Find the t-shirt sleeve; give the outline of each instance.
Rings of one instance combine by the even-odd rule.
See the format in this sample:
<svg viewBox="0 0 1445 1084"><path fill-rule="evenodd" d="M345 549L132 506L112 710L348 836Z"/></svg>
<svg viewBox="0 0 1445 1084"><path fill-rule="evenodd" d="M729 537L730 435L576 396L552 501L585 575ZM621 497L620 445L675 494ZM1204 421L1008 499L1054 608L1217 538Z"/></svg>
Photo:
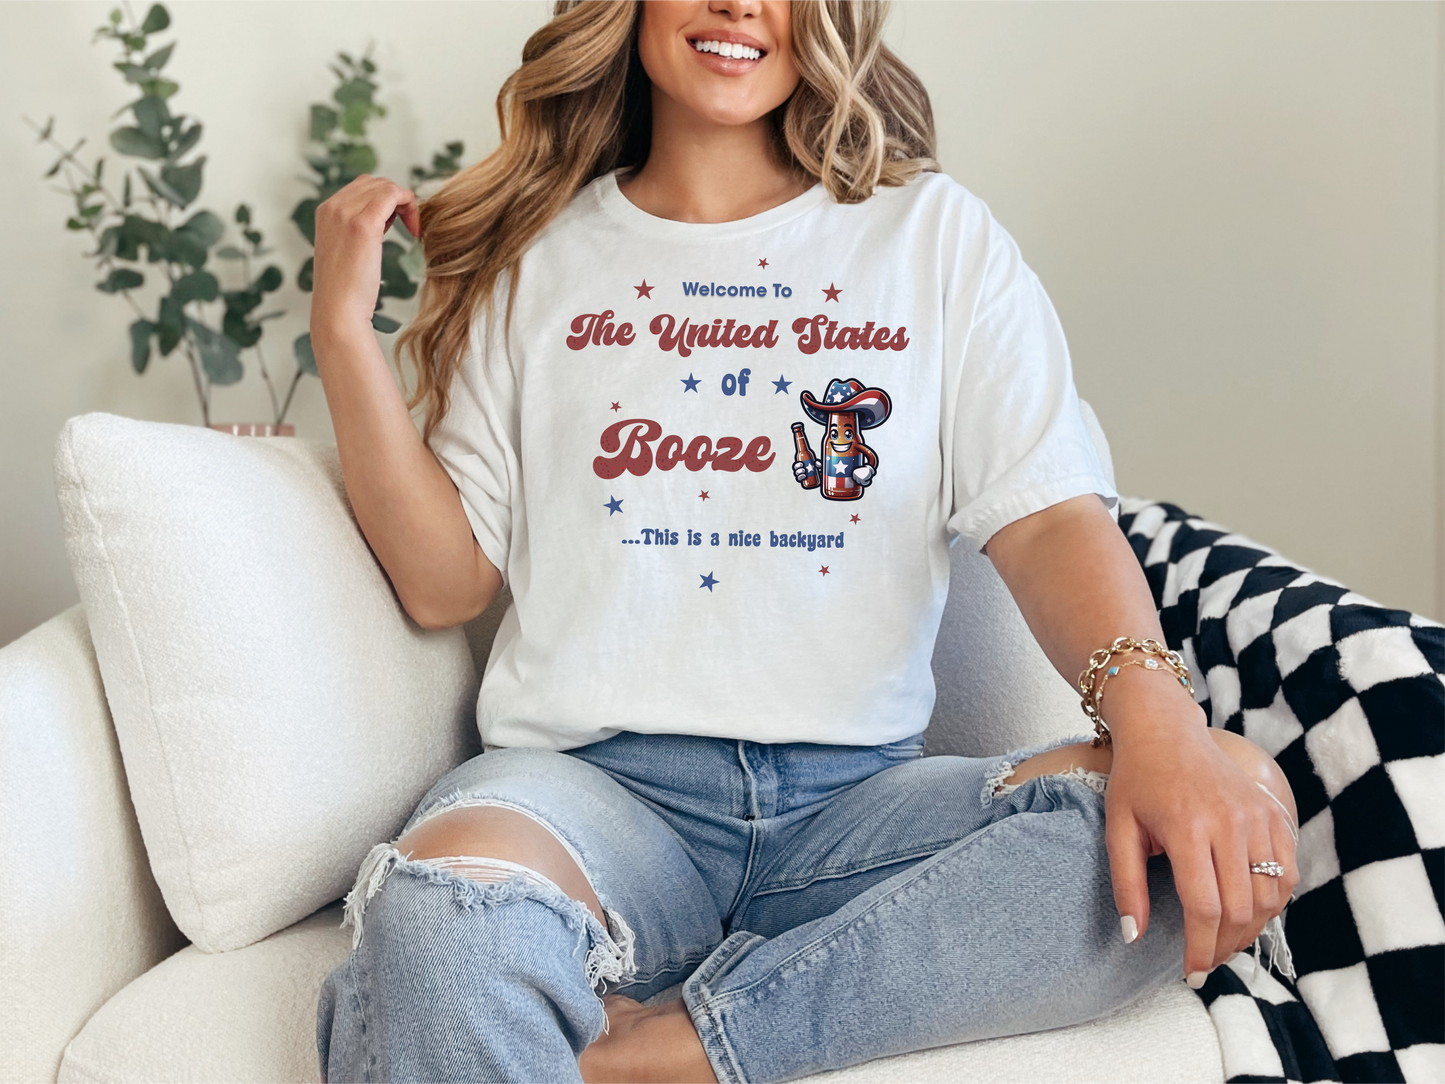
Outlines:
<svg viewBox="0 0 1445 1084"><path fill-rule="evenodd" d="M1074 383L1069 353L1060 320L1038 277L1024 262L1015 241L984 210L980 227L986 234L981 276L958 275L978 284L964 290L954 312L946 316L945 340L953 357L961 355L955 392L951 446L952 502L947 529L979 550L998 530L1016 520L1072 497L1095 492L1116 510L1118 495L1085 421Z"/></svg>
<svg viewBox="0 0 1445 1084"><path fill-rule="evenodd" d="M428 444L455 484L471 529L486 558L501 572L504 582L510 582L508 567L513 527L513 501L520 488L515 381L500 336L492 331L481 315L473 320L467 350L451 380L449 407L433 431Z"/></svg>

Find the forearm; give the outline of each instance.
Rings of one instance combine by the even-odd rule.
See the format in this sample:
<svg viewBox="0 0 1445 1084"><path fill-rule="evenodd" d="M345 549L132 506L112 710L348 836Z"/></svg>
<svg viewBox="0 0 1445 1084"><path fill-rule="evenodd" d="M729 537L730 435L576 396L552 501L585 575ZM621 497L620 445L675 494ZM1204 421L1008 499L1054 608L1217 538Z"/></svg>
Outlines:
<svg viewBox="0 0 1445 1084"><path fill-rule="evenodd" d="M464 622L484 610L501 586L501 577L476 544L454 484L418 432L371 329L341 332L313 326L313 347L334 427L344 483L359 525L409 614L425 627L446 627Z"/></svg>
<svg viewBox="0 0 1445 1084"><path fill-rule="evenodd" d="M1130 547L1102 502L1092 494L1059 503L1004 527L984 547L1009 589L1034 635L1057 670L1074 686L1092 652L1120 637L1165 639L1146 579ZM1101 709L1112 734L1127 741L1183 710L1202 723L1203 717L1189 695L1167 672L1156 673L1129 666L1110 679Z"/></svg>

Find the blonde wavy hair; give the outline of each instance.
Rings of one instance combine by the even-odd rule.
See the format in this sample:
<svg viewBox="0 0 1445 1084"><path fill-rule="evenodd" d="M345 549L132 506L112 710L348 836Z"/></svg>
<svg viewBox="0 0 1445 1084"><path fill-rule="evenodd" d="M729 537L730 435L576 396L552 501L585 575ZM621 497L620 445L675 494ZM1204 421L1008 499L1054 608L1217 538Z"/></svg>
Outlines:
<svg viewBox="0 0 1445 1084"><path fill-rule="evenodd" d="M636 50L642 0L558 0L553 18L526 41L520 67L505 80L496 102L502 143L490 156L458 173L419 206L427 270L416 317L397 338L397 358L408 357L417 376L409 407L425 404L424 434L428 439L448 408L451 381L468 348L471 323L482 307L490 319L499 283L506 275L508 324L519 261L528 246L584 185L613 169L641 166L647 158L651 134L650 84ZM901 186L921 172L935 170L932 105L920 80L881 40L887 0L792 0L792 46L801 78L796 90L771 116L779 160L821 183L837 202L852 203L867 199L878 186Z"/></svg>

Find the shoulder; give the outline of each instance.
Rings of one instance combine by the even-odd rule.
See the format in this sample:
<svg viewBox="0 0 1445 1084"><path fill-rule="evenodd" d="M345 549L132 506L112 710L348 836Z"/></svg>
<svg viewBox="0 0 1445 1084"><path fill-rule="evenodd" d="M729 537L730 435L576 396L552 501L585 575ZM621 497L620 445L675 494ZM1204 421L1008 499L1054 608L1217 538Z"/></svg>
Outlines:
<svg viewBox="0 0 1445 1084"><path fill-rule="evenodd" d="M967 222L991 218L987 205L969 189L947 174L940 171L919 173L906 184L893 186L878 186L871 197L856 206L873 209L876 213L926 215Z"/></svg>

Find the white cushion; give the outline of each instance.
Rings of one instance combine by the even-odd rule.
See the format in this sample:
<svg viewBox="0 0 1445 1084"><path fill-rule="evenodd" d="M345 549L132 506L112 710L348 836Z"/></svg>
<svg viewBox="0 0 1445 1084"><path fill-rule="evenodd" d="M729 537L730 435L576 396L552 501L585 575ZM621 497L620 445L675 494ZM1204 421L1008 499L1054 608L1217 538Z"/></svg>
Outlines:
<svg viewBox="0 0 1445 1084"><path fill-rule="evenodd" d="M84 616L77 605L0 650L0 846L8 872L0 883L0 1081L53 1080L65 1044L110 996L185 943L166 912L146 861Z"/></svg>
<svg viewBox="0 0 1445 1084"><path fill-rule="evenodd" d="M925 741L927 753L985 756L1093 732L1081 710L1078 691L1050 664L989 558L961 541L952 547L950 588L932 659L937 697ZM1115 481L1108 443L1091 407L1081 400L1082 411L1110 483Z"/></svg>
<svg viewBox="0 0 1445 1084"><path fill-rule="evenodd" d="M462 629L427 633L406 617L349 511L333 446L293 439L236 437L197 428L91 414L69 420L57 441L56 474L68 553L89 624L132 795L153 872L176 924L201 950L214 951L242 947L291 924L347 891L369 846L394 836L431 782L475 749L475 668Z"/></svg>
<svg viewBox="0 0 1445 1084"><path fill-rule="evenodd" d="M340 909L333 906L257 944L232 952L208 955L188 947L131 984L105 1005L68 1046L58 1080L83 1084L122 1084L157 1081L318 1081L319 1073L315 1044L315 1009L321 981L350 952L349 932L339 929ZM1178 981L1153 992L1109 1018L1053 1031L959 1045L885 1059L805 1079L815 1082L939 1082L943 1084L1095 1080L1218 1084L1223 1078L1219 1048L1207 1010L1194 993Z"/></svg>

